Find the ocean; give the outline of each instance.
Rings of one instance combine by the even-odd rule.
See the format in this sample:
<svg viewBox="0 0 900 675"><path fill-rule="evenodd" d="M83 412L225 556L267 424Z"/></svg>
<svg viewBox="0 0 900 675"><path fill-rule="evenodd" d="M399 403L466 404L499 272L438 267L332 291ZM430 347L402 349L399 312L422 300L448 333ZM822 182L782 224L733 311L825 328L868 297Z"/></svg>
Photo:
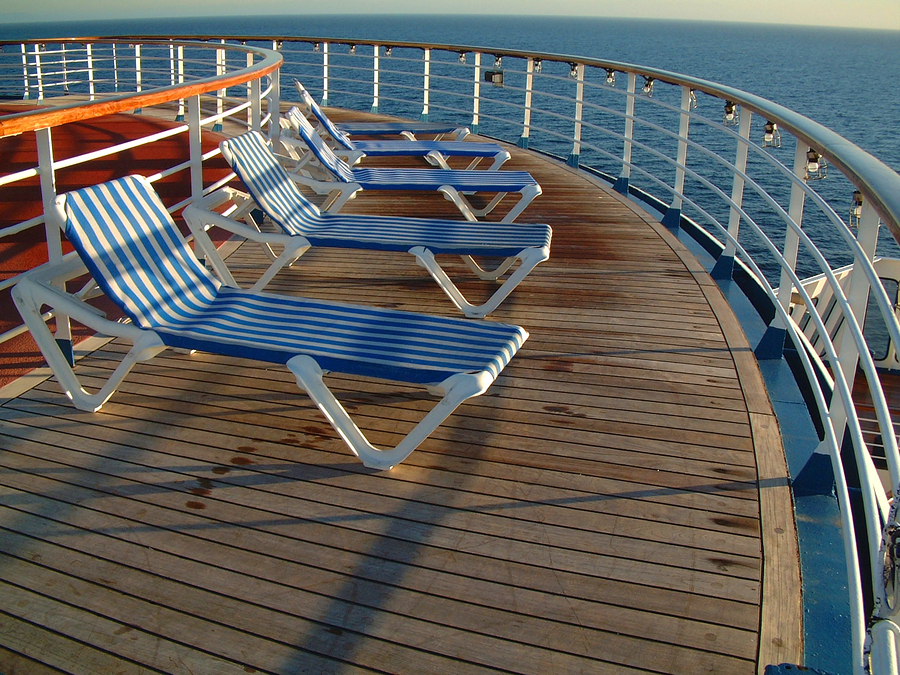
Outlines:
<svg viewBox="0 0 900 675"><path fill-rule="evenodd" d="M73 36L140 35L243 35L348 38L506 48L585 56L654 67L721 83L770 99L827 126L900 173L900 50L900 31L888 31L792 26L590 18L572 18L493 16L424 16L402 15L346 16L297 15L287 16L219 17L0 25L0 40ZM844 181L820 181L822 193L842 215L852 189ZM878 253L900 258L900 247L883 231ZM834 242L839 264L843 243ZM791 163L786 150L782 162Z"/></svg>

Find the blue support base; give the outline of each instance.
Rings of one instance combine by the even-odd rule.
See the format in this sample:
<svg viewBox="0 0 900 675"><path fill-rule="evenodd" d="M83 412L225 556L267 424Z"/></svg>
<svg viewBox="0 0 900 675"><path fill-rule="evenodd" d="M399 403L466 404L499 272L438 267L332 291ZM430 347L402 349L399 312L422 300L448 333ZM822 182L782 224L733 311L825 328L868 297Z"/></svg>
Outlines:
<svg viewBox="0 0 900 675"><path fill-rule="evenodd" d="M330 104L329 103L327 98L323 98L320 103L320 106L322 107L326 107Z"/></svg>
<svg viewBox="0 0 900 675"><path fill-rule="evenodd" d="M373 105L370 110L371 113L373 114L377 114L378 112L378 107L377 105Z"/></svg>
<svg viewBox="0 0 900 675"><path fill-rule="evenodd" d="M517 144L519 148L526 149L528 149L529 141L529 137L525 136L521 136L518 140Z"/></svg>
<svg viewBox="0 0 900 675"><path fill-rule="evenodd" d="M718 257L714 266L710 273L712 278L718 280L731 280L734 270L734 257L723 253Z"/></svg>
<svg viewBox="0 0 900 675"><path fill-rule="evenodd" d="M787 333L785 329L781 328L777 328L770 325L767 329L754 350L757 360L777 359L781 359L784 353L784 346Z"/></svg>
<svg viewBox="0 0 900 675"><path fill-rule="evenodd" d="M429 121L429 117L428 113L422 113L421 115L420 113L419 121L422 122L427 122Z"/></svg>
<svg viewBox="0 0 900 675"><path fill-rule="evenodd" d="M223 126L221 123L217 123L213 126L212 131L215 132L222 132L223 130Z"/></svg>
<svg viewBox="0 0 900 675"><path fill-rule="evenodd" d="M62 353L70 366L74 367L74 357L73 344L71 339L56 339L56 343Z"/></svg>
<svg viewBox="0 0 900 675"><path fill-rule="evenodd" d="M133 114L137 115L141 115L142 113L142 108L138 108L133 111Z"/></svg>
<svg viewBox="0 0 900 675"><path fill-rule="evenodd" d="M662 224L669 229L674 230L679 229L681 220L681 209L679 208L669 207L661 221Z"/></svg>
<svg viewBox="0 0 900 675"><path fill-rule="evenodd" d="M473 124L470 126L470 130L471 134L476 135L478 134L478 129L479 125L477 124Z"/></svg>
<svg viewBox="0 0 900 675"><path fill-rule="evenodd" d="M178 114L180 115L176 115L175 120L177 122L184 122L185 120L185 116L182 114Z"/></svg>
<svg viewBox="0 0 900 675"><path fill-rule="evenodd" d="M580 154L573 153L568 156L567 163L568 165L575 168L579 168L580 161Z"/></svg>
<svg viewBox="0 0 900 675"><path fill-rule="evenodd" d="M616 181L613 187L615 191L628 196L629 190L629 178L625 177L619 177Z"/></svg>

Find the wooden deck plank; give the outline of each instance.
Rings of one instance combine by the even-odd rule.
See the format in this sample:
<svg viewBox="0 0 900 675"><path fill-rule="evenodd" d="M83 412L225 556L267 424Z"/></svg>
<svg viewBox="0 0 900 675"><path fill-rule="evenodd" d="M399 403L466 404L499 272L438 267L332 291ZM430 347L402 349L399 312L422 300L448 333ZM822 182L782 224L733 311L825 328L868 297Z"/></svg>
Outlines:
<svg viewBox="0 0 900 675"><path fill-rule="evenodd" d="M758 658L799 662L798 607L791 604L792 554L781 540L792 537L789 503L769 483L778 480L780 442L737 326L716 287L670 234L626 201L564 167L516 150L508 168L530 170L545 189L519 220L552 224L552 253L489 319L523 325L532 335L487 394L465 404L406 461L386 474L361 467L285 369L208 355L165 354L137 367L99 414L76 412L51 379L0 407L0 603L31 599L68 619L89 614L106 627L91 638L70 625L50 634L37 621L0 614L0 620L63 655L77 645L94 659L118 658L123 672L170 671L140 652L147 644L213 673L217 662L268 672L542 672L756 673ZM456 316L453 306L408 255L315 249L275 279L268 290ZM431 399L413 388L336 375L328 382L375 443L394 444L429 407ZM453 206L438 196L411 193L361 194L345 211L460 216ZM99 383L122 357L124 347L114 341L83 360L77 369L91 385ZM259 249L244 245L229 260L239 280L250 281L263 269ZM34 657L0 636L0 668ZM486 297L493 284L466 280L460 286L473 298ZM89 672L77 665L43 659L62 672ZM447 259L452 276L466 279L462 263Z"/></svg>

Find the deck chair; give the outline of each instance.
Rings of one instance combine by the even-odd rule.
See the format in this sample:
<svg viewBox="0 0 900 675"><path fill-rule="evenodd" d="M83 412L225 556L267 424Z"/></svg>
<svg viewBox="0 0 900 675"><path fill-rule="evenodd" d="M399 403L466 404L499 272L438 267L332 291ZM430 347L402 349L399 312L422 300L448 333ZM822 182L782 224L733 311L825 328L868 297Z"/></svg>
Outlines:
<svg viewBox="0 0 900 675"><path fill-rule="evenodd" d="M253 200L228 187L203 202L187 207L183 214L199 246L218 275L230 285L237 285L205 231L214 225L263 244L273 262L250 290L262 290L279 270L292 263L312 246L322 246L408 252L427 270L456 306L468 317L484 317L497 307L536 265L549 258L551 231L548 225L479 223L433 219L323 213L302 194L270 149L263 135L255 130L220 143L223 155L247 188ZM458 254L480 279L497 280L519 261L519 265L484 304L471 305L435 259L436 254ZM283 233L262 233L248 212L248 206L258 206ZM489 271L480 266L471 256L506 258L496 269ZM215 210L228 199L234 202L236 207L224 216ZM276 256L269 244L284 245L281 255ZM236 222L239 217L247 218L247 224Z"/></svg>
<svg viewBox="0 0 900 675"><path fill-rule="evenodd" d="M364 157L421 157L437 168L450 169L447 158L453 156L474 158L465 169L470 170L476 168L484 158L492 158L493 162L487 169L495 170L501 167L511 156L509 152L496 143L489 143L458 141L378 141L354 140L348 135L337 128L318 106L306 90L302 90L305 97L304 101L319 121L320 125L334 141L331 147L334 152L351 166L355 165ZM294 106L286 114L284 118L292 130L297 133L298 117L304 117L299 108ZM289 152L295 150L298 140L284 135L281 140ZM297 156L298 161L303 161L303 156Z"/></svg>
<svg viewBox="0 0 900 675"><path fill-rule="evenodd" d="M333 126L335 131L340 135L359 135L379 137L388 136L402 136L411 141L417 140L414 133L425 133L435 135L435 140L441 140L445 134L453 134L455 141L462 141L470 132L469 128L449 123L425 122L416 122L405 120L394 122L361 122L331 123L327 125L321 122L327 118L312 97L299 81L295 79L294 84L303 102L323 125L321 131L337 140L328 126Z"/></svg>
<svg viewBox="0 0 900 675"><path fill-rule="evenodd" d="M422 169L352 168L335 154L302 115L297 117L297 131L315 156L319 166L330 179L321 181L305 169L295 173L296 178L319 194L328 195L323 205L324 210L337 211L362 189L385 190L420 190L439 191L457 206L467 220L475 221L491 212L507 194L517 192L520 196L519 200L501 221L507 223L513 221L541 191L540 186L527 171L497 171ZM496 194L483 209L476 209L466 195L479 192Z"/></svg>
<svg viewBox="0 0 900 675"><path fill-rule="evenodd" d="M27 274L12 290L15 303L63 389L79 410L96 411L107 401L133 366L170 347L286 365L354 453L370 468L387 469L402 461L464 400L485 392L528 336L521 327L489 322L479 322L287 296L258 293L225 286L199 262L146 178L132 176L58 196L50 217L61 226L82 260L72 257L57 265L45 265ZM323 381L326 372L339 372L425 386L443 397L395 448L380 451L370 444ZM85 391L40 315L45 304L101 333L130 340L134 345L103 387L93 395ZM52 283L56 280L79 276L86 266L106 295L131 319L128 323L113 322Z"/></svg>

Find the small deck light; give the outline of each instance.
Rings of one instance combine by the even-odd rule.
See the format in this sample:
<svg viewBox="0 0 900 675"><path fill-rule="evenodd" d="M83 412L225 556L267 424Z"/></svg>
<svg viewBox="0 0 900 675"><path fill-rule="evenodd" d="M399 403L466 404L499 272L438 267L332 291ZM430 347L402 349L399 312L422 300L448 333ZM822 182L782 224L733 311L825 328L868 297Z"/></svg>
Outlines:
<svg viewBox="0 0 900 675"><path fill-rule="evenodd" d="M459 52L458 62L461 64L465 64L466 62L466 52L462 51Z"/></svg>
<svg viewBox="0 0 900 675"><path fill-rule="evenodd" d="M498 69L502 68L502 57L503 56L495 55L494 62L494 68Z"/></svg>
<svg viewBox="0 0 900 675"><path fill-rule="evenodd" d="M855 228L859 227L859 224L862 213L863 197L861 191L857 190L853 192L851 204L849 211L849 226Z"/></svg>
<svg viewBox="0 0 900 675"><path fill-rule="evenodd" d="M313 46L313 51L316 52L320 52L321 50L321 45L319 42L315 42Z"/></svg>
<svg viewBox="0 0 900 675"><path fill-rule="evenodd" d="M569 62L570 68L569 77L574 78L572 79L577 78L578 74L578 64L573 62Z"/></svg>
<svg viewBox="0 0 900 675"><path fill-rule="evenodd" d="M735 103L731 101L726 101L725 103L723 117L723 123L727 126L737 126L740 120L740 116Z"/></svg>
<svg viewBox="0 0 900 675"><path fill-rule="evenodd" d="M823 157L817 152L811 148L807 151L806 178L807 181L824 179L827 175L827 163Z"/></svg>
<svg viewBox="0 0 900 675"><path fill-rule="evenodd" d="M384 53L385 57L391 57L393 47L391 46L385 46L384 49Z"/></svg>
<svg viewBox="0 0 900 675"><path fill-rule="evenodd" d="M356 52L356 46L355 44L351 44L349 48L349 53L351 54L355 54Z"/></svg>
<svg viewBox="0 0 900 675"><path fill-rule="evenodd" d="M776 123L767 121L764 127L764 132L763 136L762 147L774 147L778 148L781 147L781 135Z"/></svg>
<svg viewBox="0 0 900 675"><path fill-rule="evenodd" d="M533 72L536 73L541 73L542 69L542 60L540 59L534 59L533 64Z"/></svg>
<svg viewBox="0 0 900 675"><path fill-rule="evenodd" d="M607 76L606 79L606 84L611 87L615 87L616 83L616 74L615 70L611 69L606 69Z"/></svg>
<svg viewBox="0 0 900 675"><path fill-rule="evenodd" d="M689 92L689 109L694 110L698 108L698 99L695 90L691 89Z"/></svg>
<svg viewBox="0 0 900 675"><path fill-rule="evenodd" d="M647 96L652 98L653 94L655 79L651 77L645 76L644 77L645 82L641 92Z"/></svg>

